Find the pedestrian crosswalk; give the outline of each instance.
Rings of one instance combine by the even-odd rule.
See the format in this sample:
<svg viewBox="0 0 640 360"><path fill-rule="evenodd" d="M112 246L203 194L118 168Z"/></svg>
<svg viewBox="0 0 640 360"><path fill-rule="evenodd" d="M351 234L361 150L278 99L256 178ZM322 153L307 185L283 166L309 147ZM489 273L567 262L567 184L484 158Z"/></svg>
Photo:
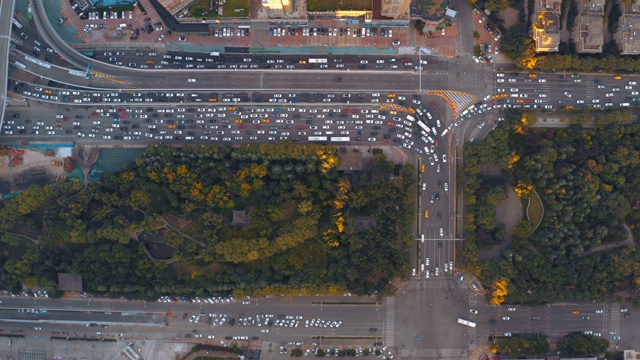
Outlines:
<svg viewBox="0 0 640 360"><path fill-rule="evenodd" d="M386 300L386 311L385 324L384 339L384 343L387 347L391 348L395 346L395 339L394 341L395 333L395 297L387 297Z"/></svg>
<svg viewBox="0 0 640 360"><path fill-rule="evenodd" d="M477 102L477 97L473 95L466 93L457 91L439 90L428 90L425 94L436 96L440 96L444 98L448 102L452 109L454 113L454 118L458 118L463 110Z"/></svg>

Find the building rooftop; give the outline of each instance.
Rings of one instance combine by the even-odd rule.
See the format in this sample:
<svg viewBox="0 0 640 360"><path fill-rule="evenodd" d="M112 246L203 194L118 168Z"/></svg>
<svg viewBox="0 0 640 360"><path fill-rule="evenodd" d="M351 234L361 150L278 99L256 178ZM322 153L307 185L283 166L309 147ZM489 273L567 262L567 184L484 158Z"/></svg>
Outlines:
<svg viewBox="0 0 640 360"><path fill-rule="evenodd" d="M622 51L622 54L640 54L640 15L623 15L620 22L620 41L619 45Z"/></svg>
<svg viewBox="0 0 640 360"><path fill-rule="evenodd" d="M625 350L624 353L624 360L640 360L640 353L639 353L634 350Z"/></svg>
<svg viewBox="0 0 640 360"><path fill-rule="evenodd" d="M537 7L536 11L545 11L554 13L559 15L561 12L561 8L562 0L537 0L536 3Z"/></svg>
<svg viewBox="0 0 640 360"><path fill-rule="evenodd" d="M582 7L584 12L604 15L604 11L605 1L603 0L583 0L583 5Z"/></svg>
<svg viewBox="0 0 640 360"><path fill-rule="evenodd" d="M603 17L599 15L582 15L577 17L576 33L575 31L574 37L577 51L581 53L600 53L604 44L604 35L603 37L604 28Z"/></svg>
<svg viewBox="0 0 640 360"><path fill-rule="evenodd" d="M551 52L558 51L558 47L560 42L559 27L559 16L555 14L547 12L538 13L538 20L534 25L533 36L536 47L536 51L541 52Z"/></svg>
<svg viewBox="0 0 640 360"><path fill-rule="evenodd" d="M381 0L381 16L386 17L397 19L408 17L408 11L411 0Z"/></svg>

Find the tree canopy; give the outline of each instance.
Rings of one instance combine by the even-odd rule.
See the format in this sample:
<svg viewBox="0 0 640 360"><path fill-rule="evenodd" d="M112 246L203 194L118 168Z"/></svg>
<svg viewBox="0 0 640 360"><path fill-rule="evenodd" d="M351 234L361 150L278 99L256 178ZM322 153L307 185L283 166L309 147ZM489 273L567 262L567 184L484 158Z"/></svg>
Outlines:
<svg viewBox="0 0 640 360"><path fill-rule="evenodd" d="M97 294L150 299L162 294L207 295L220 293L295 294L341 294L348 290L357 295L392 292L392 279L405 274L408 266L407 247L413 202L411 189L415 187L415 167L404 166L400 177L390 178L386 173L389 163L379 156L360 173L338 172L339 159L336 147L311 144L303 146L283 142L275 144L232 147L215 145L186 147L150 146L132 163L100 184L93 183L83 189L76 182L31 188L0 208L12 222L0 223L4 233L0 243L9 255L0 258L0 287L16 289L27 280L55 290L58 271L82 274L85 291ZM32 243L11 234L17 223L27 224L35 234ZM162 256L156 254L157 246L165 250Z"/></svg>
<svg viewBox="0 0 640 360"><path fill-rule="evenodd" d="M469 210L464 220L465 238L463 249L464 268L481 276L487 288L493 288L488 301L496 302L537 304L557 301L605 299L622 290L636 291L640 282L640 254L635 246L613 248L607 251L590 253L588 251L602 245L618 243L632 234L637 237L640 216L632 210L640 205L640 124L599 126L587 130L575 125L565 129L545 129L531 128L521 112L508 112L505 121L479 144L465 146L465 166L462 181ZM512 244L503 251L500 258L489 262L477 262L478 249L489 247L503 240L503 232L496 231L499 221L495 218L494 201L491 196L505 183L510 185L520 197L526 198L535 187L544 205L544 218L536 230L529 221L522 221L515 226ZM498 166L502 175L489 176L482 169ZM506 281L506 286L495 286Z"/></svg>

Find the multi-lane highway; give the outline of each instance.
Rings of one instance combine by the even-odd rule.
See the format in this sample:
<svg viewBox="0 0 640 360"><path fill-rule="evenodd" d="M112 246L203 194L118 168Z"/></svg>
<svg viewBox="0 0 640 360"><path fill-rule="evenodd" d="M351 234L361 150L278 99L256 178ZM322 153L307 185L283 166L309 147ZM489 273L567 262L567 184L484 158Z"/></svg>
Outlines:
<svg viewBox="0 0 640 360"><path fill-rule="evenodd" d="M555 340L571 331L591 331L622 345L633 344L640 335L618 306L609 304L563 305L536 308L484 306L481 298L462 281L455 262L456 220L462 213L461 199L456 197L455 174L463 160L456 158L465 142L480 138L500 123L487 115L499 108L556 109L562 107L598 107L634 105L639 101L634 77L511 74L495 70L495 65L475 64L470 59L473 16L461 2L462 30L459 37L460 57L451 60L425 56L423 65L417 55L329 55L325 56L188 53L159 49L94 50L91 58L72 50L51 28L40 1L32 1L34 19L21 31L11 33L15 47L8 55L12 64L23 63L12 70L11 95L26 99L29 107L9 109L4 119L3 139L59 141L106 146L144 146L162 141L178 145L208 143L239 144L281 141L343 143L347 137L349 144L401 148L407 160L419 168L416 209L416 246L411 259L415 273L396 295L379 304L369 299L347 299L368 304L329 304L337 299L311 298L274 298L218 304L188 303L146 303L95 299L69 300L3 298L0 313L5 322L4 333L25 334L28 343L41 345L40 338L58 335L125 340L158 339L141 352L148 358L161 359L163 343L172 340L218 343L237 336L265 340L263 352L277 358L277 347L290 342L311 348L316 341L321 347L372 346L375 341L398 349L401 357L462 359L489 337L540 330ZM451 89L474 95L482 101L460 118L444 100L424 90ZM299 321L298 326L257 326L258 315L283 315L285 320ZM240 320L251 318L252 325L208 325L214 314ZM307 319L343 321L339 327L306 326ZM18 352L6 338L0 337L0 349ZM457 324L457 317L476 322L476 329ZM10 17L4 16L0 25L6 27ZM317 335L334 336L318 342ZM201 313L201 321L189 321ZM64 354L60 348L51 353Z"/></svg>

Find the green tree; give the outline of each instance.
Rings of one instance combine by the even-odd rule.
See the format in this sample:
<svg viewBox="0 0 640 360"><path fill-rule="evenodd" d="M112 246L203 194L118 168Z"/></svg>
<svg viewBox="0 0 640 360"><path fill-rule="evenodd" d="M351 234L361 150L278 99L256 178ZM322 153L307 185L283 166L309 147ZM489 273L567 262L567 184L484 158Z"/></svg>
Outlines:
<svg viewBox="0 0 640 360"><path fill-rule="evenodd" d="M492 12L496 12L504 10L508 8L509 8L509 1L507 0L487 0L484 5L486 9Z"/></svg>
<svg viewBox="0 0 640 360"><path fill-rule="evenodd" d="M609 342L605 338L597 337L593 335L577 334L571 334L566 336L558 342L558 348L563 356L574 357L585 356L592 356L604 354L610 346Z"/></svg>
<svg viewBox="0 0 640 360"><path fill-rule="evenodd" d="M534 232L534 224L527 220L520 220L515 226L513 232L513 236L520 239L530 239Z"/></svg>

